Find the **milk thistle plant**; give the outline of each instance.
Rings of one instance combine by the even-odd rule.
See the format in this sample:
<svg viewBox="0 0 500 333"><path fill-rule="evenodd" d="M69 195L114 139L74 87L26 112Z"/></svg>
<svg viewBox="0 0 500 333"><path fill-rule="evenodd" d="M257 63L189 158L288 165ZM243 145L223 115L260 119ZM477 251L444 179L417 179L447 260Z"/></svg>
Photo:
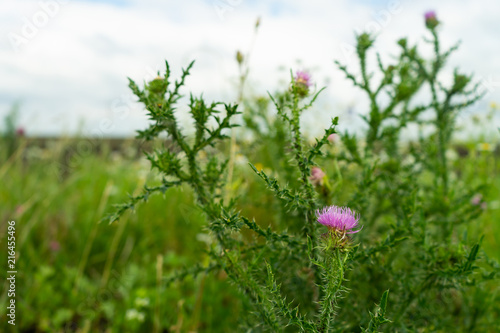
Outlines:
<svg viewBox="0 0 500 333"><path fill-rule="evenodd" d="M132 197L106 219L110 222L116 222L123 213L157 193L164 193L172 187L190 188L205 216L212 241L207 247L208 261L167 275L163 280L166 287L190 277L223 271L244 297L245 308L238 331L305 332L453 331L494 332L499 308L496 287L488 281L498 278L500 267L480 251L480 234L467 234L467 227L482 211L470 201L483 187L469 187L454 174L444 152L449 148L455 120L460 111L480 98L476 85L471 87L471 77L455 72L451 87L438 81L438 74L455 48L441 52L437 28L440 24L434 12L424 15L434 55L427 60L405 39L398 41L401 52L392 64L386 65L376 56L381 79L377 84L366 63L375 39L367 33L357 36L357 52L361 75L352 74L345 65L337 64L349 80L367 94L371 106L366 116L367 132L361 137L337 132L338 118L334 117L322 136L311 145L306 144L299 119L304 112L313 112L313 104L321 91L313 91L312 77L304 71L291 73L289 87L269 96L242 101L243 106L214 102L190 95L186 102L194 129L192 136L180 128L175 114L182 97L181 92L193 63L184 70L179 80L173 81L168 63L165 74L140 87L130 79L130 88L144 106L151 120L150 126L137 135L144 140L162 138L161 147L146 155L151 165L162 177L158 184L146 186L140 195ZM233 181L259 182L268 192L258 190L258 198L225 182L228 165L227 132L237 125L236 116L242 112L244 129L253 132L254 143L242 151L250 162L248 167L235 170L241 175ZM429 126L434 132L406 145L401 145L400 134L410 124L422 127ZM260 205L267 213L257 221L241 212L249 205ZM417 93L425 88L431 92L431 101L416 100ZM273 166L270 170L253 166L264 159ZM342 143L331 144L334 133Z"/></svg>

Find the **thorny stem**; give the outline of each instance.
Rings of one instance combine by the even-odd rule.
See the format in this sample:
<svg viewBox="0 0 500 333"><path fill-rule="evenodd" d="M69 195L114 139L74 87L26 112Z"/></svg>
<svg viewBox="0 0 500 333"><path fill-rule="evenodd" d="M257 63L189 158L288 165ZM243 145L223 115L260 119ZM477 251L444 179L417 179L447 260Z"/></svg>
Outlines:
<svg viewBox="0 0 500 333"><path fill-rule="evenodd" d="M309 236L314 244L316 241L315 209L317 208L317 204L314 198L314 189L309 179L310 172L309 161L304 153L300 128L300 115L301 109L299 106L299 98L295 82L292 76L293 102L291 111L292 115L290 122L292 133L292 145L295 152L295 158L301 175L300 180L305 191L308 210L304 212L305 223L304 224L304 236L307 237ZM320 278L318 270L314 268L316 284L320 281ZM317 252L316 248L312 248L312 256L316 258Z"/></svg>
<svg viewBox="0 0 500 333"><path fill-rule="evenodd" d="M302 186L305 190L309 208L309 213L306 214L306 219L311 219L306 225L307 227L305 231L307 235L309 235L314 238L315 224L313 220L315 207L317 209L317 204L314 199L315 195L313 186L309 179L310 173L311 172L308 159L304 153L300 127L300 115L301 109L299 106L299 97L296 91L295 82L293 82L293 105L291 110L292 116L290 120L290 124L292 131L292 143L295 153L295 159L301 174L300 179Z"/></svg>
<svg viewBox="0 0 500 333"><path fill-rule="evenodd" d="M448 185L447 162L446 152L447 141L446 134L447 128L448 96L444 105L440 105L437 95L436 81L436 77L443 64L443 60L440 53L440 47L438 35L435 29L431 29L433 37L433 41L435 57L433 64L432 72L429 77L429 81L431 89L433 104L437 114L436 121L436 125L438 132L438 155L440 163L439 170L443 188L443 196L447 198L448 192Z"/></svg>
<svg viewBox="0 0 500 333"><path fill-rule="evenodd" d="M342 290L342 284L344 279L345 269L345 264L348 258L349 254L348 252L344 254L338 245L334 250L329 245L325 250L326 253L324 261L325 279L328 283L324 288L325 295L321 304L320 318L318 322L318 332L327 332L330 326L331 321L335 314L336 304ZM329 242L333 242L333 240L329 240Z"/></svg>

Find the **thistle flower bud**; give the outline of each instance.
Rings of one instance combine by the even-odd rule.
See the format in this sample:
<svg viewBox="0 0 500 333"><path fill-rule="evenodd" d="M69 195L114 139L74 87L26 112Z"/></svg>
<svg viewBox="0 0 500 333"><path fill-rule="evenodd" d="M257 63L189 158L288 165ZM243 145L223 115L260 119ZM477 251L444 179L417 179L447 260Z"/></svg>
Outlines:
<svg viewBox="0 0 500 333"><path fill-rule="evenodd" d="M243 54L239 51L237 51L236 55L236 59L239 65L240 64L241 66L242 62L243 64L244 58Z"/></svg>
<svg viewBox="0 0 500 333"><path fill-rule="evenodd" d="M470 78L466 76L461 74L455 73L454 76L454 83L452 89L453 91L460 92L464 90L464 89L470 81Z"/></svg>
<svg viewBox="0 0 500 333"><path fill-rule="evenodd" d="M148 86L148 90L152 93L159 94L165 93L167 86L167 85L162 77L158 76L156 78L149 82Z"/></svg>
<svg viewBox="0 0 500 333"><path fill-rule="evenodd" d="M298 71L294 79L295 79L295 86L297 93L300 97L304 97L308 95L310 86L312 85L311 82L311 78L310 74L304 71Z"/></svg>
<svg viewBox="0 0 500 333"><path fill-rule="evenodd" d="M327 139L332 145L335 141L336 137L334 133L330 134L327 138Z"/></svg>
<svg viewBox="0 0 500 333"><path fill-rule="evenodd" d="M427 11L424 15L425 19L425 23L427 28L429 29L433 29L437 27L439 23L439 22L437 19L437 17L435 11Z"/></svg>
<svg viewBox="0 0 500 333"><path fill-rule="evenodd" d="M363 33L357 37L358 46L358 52L361 54L363 54L373 45L374 41L374 40L370 34L366 33Z"/></svg>
<svg viewBox="0 0 500 333"><path fill-rule="evenodd" d="M314 166L311 170L311 174L310 179L313 184L319 186L323 185L324 179L324 178L326 175L322 170L321 168Z"/></svg>

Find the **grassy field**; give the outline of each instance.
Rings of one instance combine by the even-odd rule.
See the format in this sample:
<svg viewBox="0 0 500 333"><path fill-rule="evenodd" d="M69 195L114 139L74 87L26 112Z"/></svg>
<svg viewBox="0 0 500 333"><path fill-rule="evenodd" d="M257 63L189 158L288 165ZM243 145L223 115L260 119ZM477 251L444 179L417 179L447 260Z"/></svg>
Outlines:
<svg viewBox="0 0 500 333"><path fill-rule="evenodd" d="M168 277L174 269L197 263L204 264L205 250L210 239L204 226L204 215L194 206L192 193L184 188L168 190L164 195L151 197L149 203L111 225L99 222L103 215L112 211L112 204L127 201L127 194L138 193L146 182L152 184L159 179L150 169L148 161L139 155L132 141L123 141L118 149L106 143L80 148L75 140L56 140L42 148L21 138L9 158L5 156L0 167L0 244L3 255L6 247L6 221L16 220L17 284L17 329L21 332L60 332L67 331L92 332L99 330L110 332L186 332L190 331L231 332L247 309L245 302L223 273L208 274L181 284L168 284ZM468 230L471 235L484 234L483 249L487 255L500 260L500 172L499 159L494 152L477 150L477 141L460 145L468 152L466 156L457 156L453 162L458 175L472 184L484 179L490 184L485 201L484 211L478 223ZM241 209L249 216L264 224L269 210L265 203L268 195L244 161L237 165L234 190L244 198ZM262 149L253 162L272 169L272 152ZM0 304L5 304L7 283L0 286ZM6 267L6 254L0 257L0 267ZM0 315L4 319L5 309L2 305ZM0 151L7 151L5 141Z"/></svg>

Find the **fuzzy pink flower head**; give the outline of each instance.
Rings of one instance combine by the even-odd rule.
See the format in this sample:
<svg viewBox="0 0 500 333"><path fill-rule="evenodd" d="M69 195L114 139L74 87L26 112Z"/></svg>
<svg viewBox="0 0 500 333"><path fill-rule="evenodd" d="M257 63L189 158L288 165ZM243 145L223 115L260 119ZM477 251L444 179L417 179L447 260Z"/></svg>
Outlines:
<svg viewBox="0 0 500 333"><path fill-rule="evenodd" d="M436 19L436 15L435 11L431 10L432 11L428 11L423 15L425 16L425 20Z"/></svg>
<svg viewBox="0 0 500 333"><path fill-rule="evenodd" d="M435 11L431 10L432 11L428 11L424 14L425 22L426 26L430 29L432 29L436 27L439 23L439 22L437 19L437 17Z"/></svg>
<svg viewBox="0 0 500 333"><path fill-rule="evenodd" d="M331 134L327 137L327 139L328 141L333 144L335 140L335 134L333 133Z"/></svg>
<svg viewBox="0 0 500 333"><path fill-rule="evenodd" d="M326 174L323 172L321 168L314 166L311 170L311 174L310 178L311 182L315 185L321 185L323 184L323 180Z"/></svg>
<svg viewBox="0 0 500 333"><path fill-rule="evenodd" d="M304 98L305 97L309 94L309 90L312 85L311 81L311 77L310 74L304 71L297 71L295 76L294 79L294 83L292 88L291 86L291 90L295 92L300 98Z"/></svg>
<svg viewBox="0 0 500 333"><path fill-rule="evenodd" d="M311 78L310 74L304 71L297 71L295 78L295 80L297 84L301 84L307 87L308 89L311 85Z"/></svg>
<svg viewBox="0 0 500 333"><path fill-rule="evenodd" d="M347 207L341 207L333 205L333 206L326 207L316 212L317 216L318 222L332 229L351 234L359 232L362 229L352 230L358 226L358 222L360 218L359 214Z"/></svg>

